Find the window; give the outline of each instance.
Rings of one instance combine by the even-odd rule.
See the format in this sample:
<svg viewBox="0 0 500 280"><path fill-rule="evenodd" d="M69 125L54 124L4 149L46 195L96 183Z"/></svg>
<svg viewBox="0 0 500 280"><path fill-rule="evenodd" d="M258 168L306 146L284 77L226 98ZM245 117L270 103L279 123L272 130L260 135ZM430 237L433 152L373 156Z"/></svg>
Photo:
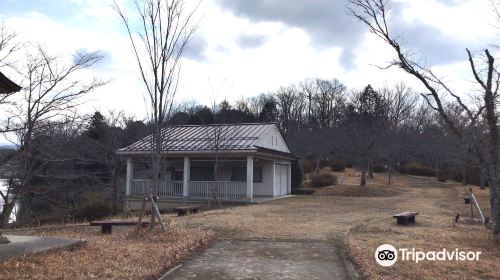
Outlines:
<svg viewBox="0 0 500 280"><path fill-rule="evenodd" d="M214 181L213 171L213 167L191 167L190 172L190 180L193 181Z"/></svg>
<svg viewBox="0 0 500 280"><path fill-rule="evenodd" d="M246 167L232 167L231 180L232 181L245 182L246 180ZM262 182L262 167L258 167L254 166L253 173L253 182L259 183Z"/></svg>
<svg viewBox="0 0 500 280"><path fill-rule="evenodd" d="M246 181L246 167L232 167L231 177L231 181L238 181L243 182L241 181Z"/></svg>

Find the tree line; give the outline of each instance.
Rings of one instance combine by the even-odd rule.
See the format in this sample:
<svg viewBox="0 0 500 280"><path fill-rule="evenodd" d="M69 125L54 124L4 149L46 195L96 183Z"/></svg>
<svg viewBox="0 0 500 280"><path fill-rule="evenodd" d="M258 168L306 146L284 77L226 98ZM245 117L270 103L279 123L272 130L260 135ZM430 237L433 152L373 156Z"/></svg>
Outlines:
<svg viewBox="0 0 500 280"><path fill-rule="evenodd" d="M114 154L115 149L128 144L145 135L144 131L153 132L152 179L158 181L160 156L161 128L166 125L248 122L276 122L294 153L303 158L314 161L316 171L324 161L343 160L361 171L360 185L364 187L376 164L383 164L389 175L394 170L402 170L412 161L431 169L438 178L446 172L459 170L465 184L470 173L479 174L481 185L489 184L493 234L497 237L500 232L500 194L498 180L500 159L497 102L500 79L494 55L487 48L477 52L466 49L466 55L476 88L469 99L456 92L427 65L422 63L391 29L387 16L390 10L388 0L349 0L349 12L384 42L395 53L395 60L381 68L398 67L421 83L426 91L417 93L403 84L378 90L367 84L349 90L339 80L309 79L297 84L281 87L273 92L238 101L234 104L224 101L211 107L189 104L183 104L173 107L179 73L178 62L186 45L196 28L188 24L193 12L181 18L183 1L176 0L169 6L172 17L164 20L178 20L184 28L178 34L162 28L162 19L154 17L148 22L147 17L164 8L157 0L136 12L142 16L144 29L155 31L141 36L142 41L136 42L132 36L134 25L130 25L124 13L115 5L127 29L150 102L151 116L148 121L128 121L119 125L100 113L93 114L90 122L82 122L76 109L85 95L106 84L106 81L81 74L104 58L100 53L78 52L69 61L53 55L42 45L18 43L15 35L0 27L0 70L5 68L14 69L22 83L21 93L1 95L0 102L5 119L0 128L0 133L11 133L17 146L13 153L4 153L0 165L17 160L16 169L4 171L7 182L7 193L0 194L5 203L1 214L0 225L4 225L17 199L23 197L23 209L27 217L37 207L51 207L56 205L60 213L69 213L91 197L92 190L101 184L107 185L113 201L113 210L117 210L119 192L117 186L124 165ZM12 59L12 54L22 49L25 54L20 61ZM137 48L137 43L144 44L146 57ZM136 127L146 128L143 132L131 133Z"/></svg>
<svg viewBox="0 0 500 280"><path fill-rule="evenodd" d="M360 89L349 89L337 79L307 79L299 83L281 87L275 91L236 101L232 104L224 100L213 108L188 102L176 106L169 123L173 125L193 125L220 123L271 122L276 123L293 152L303 160L313 161L316 172L324 162L344 161L360 170L362 175L360 185L364 186L366 182L366 175L372 175L374 164L383 165L388 172L403 170L405 164L412 163L423 169L428 169L437 177L446 177L479 183L485 181L479 179L478 165L453 136L437 114L425 103L420 94L402 83L389 87L374 89L370 84ZM447 111L459 117L462 112L451 102L445 105Z"/></svg>
<svg viewBox="0 0 500 280"><path fill-rule="evenodd" d="M317 169L325 162L343 160L360 170L363 175L360 185L364 186L375 164L387 165L387 171L398 171L403 164L414 161L433 169L438 174L450 170L473 170L476 164L464 153L436 114L422 101L418 94L402 83L390 88L375 89L368 85L359 90L350 90L338 80L308 79L298 84L281 87L274 91L233 102L223 101L211 107L190 102L176 104L172 110L172 114L165 119L163 125L197 125L223 123L275 122L283 134L293 153L302 159L312 161ZM22 197L23 206L19 216L20 220L41 220L48 217L60 219L67 217L75 218L81 208L96 201L106 201L110 206L110 213L116 213L122 210L124 192L125 160L116 156L115 151L132 143L151 133L151 123L147 120L136 120L122 112L96 112L92 115L82 116L77 114L59 119L40 122L31 135L29 156L23 157L21 152L22 146L6 156L22 165L24 161L29 160L30 174L23 188L19 179L11 181L16 196ZM10 173L4 170L4 177L20 177L17 173ZM2 214L4 225L9 215L7 207ZM457 109L450 104L449 111Z"/></svg>

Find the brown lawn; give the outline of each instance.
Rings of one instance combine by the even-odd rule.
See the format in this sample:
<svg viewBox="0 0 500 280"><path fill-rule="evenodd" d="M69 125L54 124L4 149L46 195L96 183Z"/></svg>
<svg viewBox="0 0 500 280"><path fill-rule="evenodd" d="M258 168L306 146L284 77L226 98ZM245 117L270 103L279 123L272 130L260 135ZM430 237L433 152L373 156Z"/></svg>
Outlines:
<svg viewBox="0 0 500 280"><path fill-rule="evenodd" d="M143 231L136 235L133 230L115 230L112 235L103 235L98 231L87 228L78 228L63 230L54 230L39 232L36 235L45 236L54 236L86 239L87 243L74 251L58 250L43 254L34 255L0 262L0 279L156 279L174 266L190 257L198 251L210 245L215 239L214 233L210 231L173 227L165 232L158 230L147 233Z"/></svg>
<svg viewBox="0 0 500 280"><path fill-rule="evenodd" d="M482 226L465 224L464 220L468 214L468 206L462 203L467 190L458 183L437 183L434 178L395 176L393 186L386 186L386 177L377 173L374 180L369 180L367 190L362 190L358 185L359 176L352 171L345 174L343 186L333 186L321 189L313 196L298 196L262 204L216 210L179 218L168 215L169 219L175 224L215 230L220 236L227 238L249 238L287 240L298 239L327 240L343 246L355 265L360 277L368 279L500 279L500 253L499 246L493 243L490 232ZM481 257L479 262L448 261L411 263L413 262L399 262L389 268L381 268L375 261L374 256L375 248L384 243L426 251L445 248L449 250L455 249L481 251ZM417 225L407 227L397 226L391 215L404 211L416 211L420 213L417 217ZM488 191L472 187L487 216L489 216L488 202ZM461 214L461 221L457 224L452 223L457 212Z"/></svg>
<svg viewBox="0 0 500 280"><path fill-rule="evenodd" d="M14 279L154 279L172 267L193 255L213 242L215 234L224 238L290 240L320 240L331 242L344 248L361 278L368 279L500 279L500 247L494 244L489 230L480 225L470 225L464 222L470 208L462 202L467 190L458 183L437 183L433 178L394 176L393 186L387 186L385 175L375 173L375 179L369 180L367 188L362 190L358 185L360 175L348 170L344 178L344 185L321 188L313 196L297 196L261 204L221 209L178 218L173 214L163 216L173 227L167 233L157 232L139 237L133 235L130 230L117 230L110 236L103 236L96 230L81 227L70 230L59 230L43 231L37 235L83 238L88 241L86 245L74 251L60 251L1 262L0 266L1 278ZM426 251L457 248L461 250L482 251L480 262L455 261L425 262L416 263L399 261L392 267L382 268L374 261L375 248L384 243L392 244L397 248L403 247ZM391 215L405 211L419 211L416 226L397 226ZM488 191L472 187L488 217ZM457 212L463 217L457 225L453 221Z"/></svg>

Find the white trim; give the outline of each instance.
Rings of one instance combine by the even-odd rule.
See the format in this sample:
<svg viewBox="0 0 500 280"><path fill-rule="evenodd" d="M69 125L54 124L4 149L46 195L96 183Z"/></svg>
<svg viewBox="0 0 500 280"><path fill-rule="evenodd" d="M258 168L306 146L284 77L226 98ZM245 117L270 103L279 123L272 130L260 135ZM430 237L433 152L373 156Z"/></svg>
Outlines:
<svg viewBox="0 0 500 280"><path fill-rule="evenodd" d="M288 165L288 182L287 191L287 195L290 195L291 193L291 161Z"/></svg>
<svg viewBox="0 0 500 280"><path fill-rule="evenodd" d="M133 178L133 162L131 157L128 157L127 160L127 164L126 183L126 195L130 195L131 193L131 182Z"/></svg>
<svg viewBox="0 0 500 280"><path fill-rule="evenodd" d="M184 157L183 182L183 195L184 197L188 197L189 195L189 190L190 172L190 158L188 157Z"/></svg>
<svg viewBox="0 0 500 280"><path fill-rule="evenodd" d="M253 156L247 156L247 176L246 180L247 192L247 199L249 199L251 201L253 197Z"/></svg>

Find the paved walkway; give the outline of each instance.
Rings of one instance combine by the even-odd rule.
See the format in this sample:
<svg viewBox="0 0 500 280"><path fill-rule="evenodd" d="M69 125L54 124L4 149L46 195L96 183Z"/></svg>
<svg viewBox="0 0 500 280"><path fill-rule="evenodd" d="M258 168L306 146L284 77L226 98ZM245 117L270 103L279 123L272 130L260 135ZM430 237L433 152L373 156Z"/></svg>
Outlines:
<svg viewBox="0 0 500 280"><path fill-rule="evenodd" d="M0 245L0 260L3 260L14 257L20 257L27 254L45 252L50 250L59 249L73 249L80 245L86 241L76 239L64 238L46 238L30 236L2 235L8 238L11 243L5 244Z"/></svg>
<svg viewBox="0 0 500 280"><path fill-rule="evenodd" d="M296 279L351 279L343 260L336 247L329 243L310 241L299 242L263 241L221 241L201 254L161 278L162 280L171 279Z"/></svg>

